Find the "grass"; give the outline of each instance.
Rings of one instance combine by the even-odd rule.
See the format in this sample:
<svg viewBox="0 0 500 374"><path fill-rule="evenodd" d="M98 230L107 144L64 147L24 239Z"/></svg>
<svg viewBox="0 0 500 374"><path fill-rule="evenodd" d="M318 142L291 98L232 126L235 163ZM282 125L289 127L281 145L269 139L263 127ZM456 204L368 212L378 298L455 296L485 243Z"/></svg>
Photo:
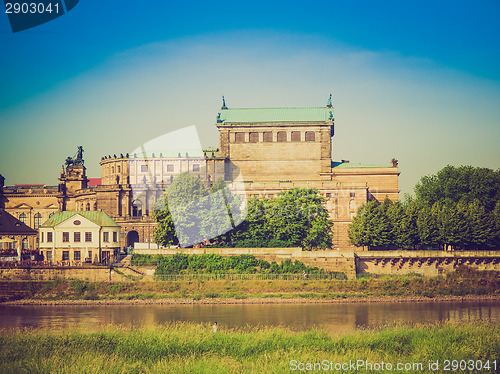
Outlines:
<svg viewBox="0 0 500 374"><path fill-rule="evenodd" d="M209 325L189 323L175 323L151 328L132 329L113 327L95 327L100 331L67 331L45 332L24 330L0 334L0 372L5 373L212 373L289 373L292 365L321 362L345 363L350 361L365 360L372 363L422 363L422 370L400 370L396 372L434 372L428 369L428 362L439 362L441 372L445 360L479 360L483 362L497 360L497 370L500 363L497 356L500 351L500 326L491 324L465 325L454 324L410 327L399 326L373 331L368 330L337 336L316 330L296 332L282 328L258 328L226 329L220 325L218 333L212 333ZM345 373L370 372L362 370L346 370Z"/></svg>
<svg viewBox="0 0 500 374"><path fill-rule="evenodd" d="M76 280L58 280L48 283L42 288L34 288L29 297L52 300L63 299L143 299L174 298L191 298L195 300L219 298L242 298L255 297L278 298L300 298L317 299L392 296L426 297L431 298L437 296L500 295L500 273L475 271L465 268L444 276L424 277L417 275L370 277L348 280L205 280L177 281L136 282L118 283L94 282Z"/></svg>

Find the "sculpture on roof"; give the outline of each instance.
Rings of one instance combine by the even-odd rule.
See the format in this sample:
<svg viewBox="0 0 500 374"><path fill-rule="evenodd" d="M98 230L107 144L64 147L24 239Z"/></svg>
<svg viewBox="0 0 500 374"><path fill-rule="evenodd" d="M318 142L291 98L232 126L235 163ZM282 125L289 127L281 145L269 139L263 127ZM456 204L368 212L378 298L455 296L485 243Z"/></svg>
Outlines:
<svg viewBox="0 0 500 374"><path fill-rule="evenodd" d="M332 95L331 93L327 102L327 108L331 108L333 107L332 102Z"/></svg>
<svg viewBox="0 0 500 374"><path fill-rule="evenodd" d="M223 103L221 108L222 110L227 109L228 109L226 105L225 98L226 97L222 96Z"/></svg>
<svg viewBox="0 0 500 374"><path fill-rule="evenodd" d="M73 157L67 157L65 161L66 166L75 165L84 165L83 154L84 151L82 146L78 146L76 155L72 158Z"/></svg>

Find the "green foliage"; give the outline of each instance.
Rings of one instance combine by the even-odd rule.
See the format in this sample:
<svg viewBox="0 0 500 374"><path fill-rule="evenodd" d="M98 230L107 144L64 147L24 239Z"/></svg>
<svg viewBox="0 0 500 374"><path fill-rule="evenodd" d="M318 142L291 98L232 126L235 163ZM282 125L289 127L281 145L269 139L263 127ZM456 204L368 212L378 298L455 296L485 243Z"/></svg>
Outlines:
<svg viewBox="0 0 500 374"><path fill-rule="evenodd" d="M355 246L394 247L405 249L443 248L449 245L456 249L491 249L500 246L500 171L466 166L458 168L447 166L435 176L424 177L416 187L417 200L392 203L386 199L382 204L376 201L370 201L360 208L349 229L349 237Z"/></svg>
<svg viewBox="0 0 500 374"><path fill-rule="evenodd" d="M296 261L292 263L290 259L286 259L279 265L274 262L271 264L264 260L258 260L254 256L245 254L243 255L223 257L216 254L188 255L184 254L176 254L172 256L159 256L158 260L155 274L160 275L168 274L197 273L219 274L226 273L256 273L254 272L279 274L288 273L301 273L304 271L307 273L321 273L322 271L315 267L307 267L301 261ZM146 262L146 257L142 260ZM149 255L141 255L145 257Z"/></svg>
<svg viewBox="0 0 500 374"><path fill-rule="evenodd" d="M431 207L436 202L442 203L447 200L457 203L462 199L469 201L478 200L485 208L486 212L490 212L494 209L495 205L500 199L500 170L495 171L487 168L483 168L468 166L455 167L448 165L435 175L422 177L421 181L416 185L415 190L417 202Z"/></svg>
<svg viewBox="0 0 500 374"><path fill-rule="evenodd" d="M323 206L324 200L315 189L304 189L296 188L281 192L277 198L259 200L255 198L248 202L246 219L241 222L240 200L228 193L224 181L217 181L212 187L210 194L199 180L185 173L174 180L167 192L167 200L157 203L154 218L158 223L158 227L155 231L155 242L165 246L185 242L191 233L195 232L208 239L212 239L214 246L255 247L301 247L308 250L329 248L332 243L332 223L328 217L328 213ZM174 228L172 216L176 218L177 227ZM233 229L237 222L242 223Z"/></svg>

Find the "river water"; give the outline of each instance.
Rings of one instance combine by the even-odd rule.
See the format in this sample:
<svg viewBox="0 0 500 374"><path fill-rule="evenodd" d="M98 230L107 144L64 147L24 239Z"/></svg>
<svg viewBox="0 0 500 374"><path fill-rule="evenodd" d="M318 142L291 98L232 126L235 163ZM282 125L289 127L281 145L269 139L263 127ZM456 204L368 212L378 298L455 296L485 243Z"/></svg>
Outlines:
<svg viewBox="0 0 500 374"><path fill-rule="evenodd" d="M216 320L220 327L265 326L284 326L297 331L315 328L338 333L350 332L360 328L376 328L396 324L410 324L450 322L471 322L484 321L500 323L500 301L477 301L449 302L429 301L427 302L387 302L322 304L196 305L134 305L22 306L0 305L0 329L5 330L22 327L27 327L46 330L64 328L83 330L97 330L101 325L138 326L149 326L181 321L211 324Z"/></svg>

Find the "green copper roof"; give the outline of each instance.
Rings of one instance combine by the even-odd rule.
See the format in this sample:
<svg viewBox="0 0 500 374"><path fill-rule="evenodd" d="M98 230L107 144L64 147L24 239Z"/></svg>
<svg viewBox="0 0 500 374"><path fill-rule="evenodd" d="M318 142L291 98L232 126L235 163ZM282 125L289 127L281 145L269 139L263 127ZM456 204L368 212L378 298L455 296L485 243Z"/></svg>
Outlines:
<svg viewBox="0 0 500 374"><path fill-rule="evenodd" d="M267 123L274 122L278 123L287 122L327 122L330 117L333 121L334 113L334 109L325 107L311 107L297 108L231 108L222 110L219 112L218 123Z"/></svg>
<svg viewBox="0 0 500 374"><path fill-rule="evenodd" d="M339 168L337 169L344 168L374 168L387 167L385 166L368 164L359 164L347 162L332 162L332 168Z"/></svg>
<svg viewBox="0 0 500 374"><path fill-rule="evenodd" d="M54 227L59 224L63 222L77 214L78 214L86 218L96 224L103 227L119 227L119 225L108 216L105 212L98 210L100 211L66 211L54 213L47 221L45 221L41 227Z"/></svg>

